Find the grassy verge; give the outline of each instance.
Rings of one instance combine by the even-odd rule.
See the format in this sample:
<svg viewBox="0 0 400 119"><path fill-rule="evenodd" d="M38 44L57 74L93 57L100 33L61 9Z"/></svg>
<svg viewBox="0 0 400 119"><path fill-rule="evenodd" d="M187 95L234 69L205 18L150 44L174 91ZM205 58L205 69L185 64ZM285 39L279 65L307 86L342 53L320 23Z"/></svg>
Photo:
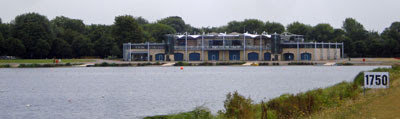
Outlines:
<svg viewBox="0 0 400 119"><path fill-rule="evenodd" d="M246 63L244 62L218 62L214 63L206 62L198 63L194 63L182 62L180 61L176 63L175 62L174 66L222 66L237 65L242 65Z"/></svg>
<svg viewBox="0 0 400 119"><path fill-rule="evenodd" d="M161 65L165 63L158 63L160 62L152 63L134 63L136 64L128 63L123 64L111 63L104 62L102 63L97 63L94 65L88 65L88 67L122 67L137 66L146 66L157 65Z"/></svg>
<svg viewBox="0 0 400 119"><path fill-rule="evenodd" d="M8 64L0 64L0 68L9 68L12 67Z"/></svg>
<svg viewBox="0 0 400 119"><path fill-rule="evenodd" d="M310 62L292 62L288 63L288 65L313 65L316 63Z"/></svg>
<svg viewBox="0 0 400 119"><path fill-rule="evenodd" d="M400 118L400 100L397 98L400 97L400 80L398 80L400 77L400 67L394 67L391 69L377 69L374 71L388 71L390 74L390 89L373 89L366 91L366 95L358 98L354 100L347 100L343 105L325 110L311 115L307 118L318 118L333 119L340 118L363 119L370 118L385 119ZM357 78L359 79L355 81L359 84L363 83L361 78Z"/></svg>
<svg viewBox="0 0 400 119"><path fill-rule="evenodd" d="M315 115L326 110L330 110L347 105L350 102L362 98L363 72L361 72L356 77L353 82L343 82L329 87L312 90L294 95L295 94L284 94L279 97L272 99L267 102L255 103L249 98L242 96L236 92L228 94L224 104L225 109L219 111L217 115L214 115L209 118L216 119L262 119L266 118L271 119L302 118L312 117L313 118L331 118L331 117ZM389 72L390 76L391 82L397 82L400 77L400 66L394 66L391 68L380 68L371 70L377 72ZM145 117L148 119L174 119L179 118L189 119L191 118L181 117L177 115L189 115L193 113L189 112L184 112L182 113L173 115L155 116L161 118ZM339 113L339 117L345 117L350 114L350 118L358 116L356 112L357 106L350 104L349 108L356 108L347 112ZM394 85L398 89L395 83L390 83L392 89ZM397 96L392 97L397 100ZM398 112L394 108L394 113ZM333 115L332 117L338 117L337 115ZM383 104L384 107L389 105ZM376 109L370 111L374 112ZM399 103L396 104L400 107ZM397 110L400 110L398 107ZM371 106L371 108L375 106Z"/></svg>
<svg viewBox="0 0 400 119"><path fill-rule="evenodd" d="M335 63L339 66L351 66L355 64L351 63L347 63L349 62L345 63Z"/></svg>
<svg viewBox="0 0 400 119"><path fill-rule="evenodd" d="M0 63L28 63L32 64L47 63L53 63L53 59L15 59L11 60L0 60ZM93 62L96 60L88 59L61 59L62 62L60 63L78 63L89 62Z"/></svg>
<svg viewBox="0 0 400 119"><path fill-rule="evenodd" d="M80 63L75 63L73 64L69 63L61 64L63 63L57 64L39 64L33 63L35 64L21 64L17 67L22 68L30 68L45 67L63 67L67 66L80 65Z"/></svg>

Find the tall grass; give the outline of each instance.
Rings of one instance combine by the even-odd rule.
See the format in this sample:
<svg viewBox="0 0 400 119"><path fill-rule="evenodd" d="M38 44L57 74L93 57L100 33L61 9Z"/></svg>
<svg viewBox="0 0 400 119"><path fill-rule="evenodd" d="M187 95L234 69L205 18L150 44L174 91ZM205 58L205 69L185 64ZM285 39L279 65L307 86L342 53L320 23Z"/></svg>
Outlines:
<svg viewBox="0 0 400 119"><path fill-rule="evenodd" d="M231 113L231 110L237 110L238 106L225 106L225 109L220 114L227 118L233 117L237 118L246 119L268 117L268 119L273 119L277 118L281 119L294 118L301 118L309 115L315 112L328 108L340 106L344 102L348 100L353 100L358 98L362 91L363 79L363 71L355 77L353 82L342 82L338 84L323 89L321 88L308 91L303 93L293 94L284 94L279 97L270 100L265 104L268 106L264 107L263 101L261 104L253 104L247 108L242 107L238 108L243 110L238 111L232 111L236 113ZM392 81L393 80L400 78L400 66L392 66L392 68L378 68L371 71L376 72L389 72ZM252 102L250 98L246 99L235 92L233 98L228 96L226 102L234 102L234 105L248 105L248 102ZM244 112L255 112L250 114L240 114L241 111ZM263 113L266 109L268 113ZM236 101L241 100L243 101Z"/></svg>
<svg viewBox="0 0 400 119"><path fill-rule="evenodd" d="M209 110L208 108L200 106L201 107L196 107L193 111L187 112L178 113L178 114L164 115L152 116L146 117L143 119L215 119L218 117L213 117L213 116Z"/></svg>
<svg viewBox="0 0 400 119"><path fill-rule="evenodd" d="M293 94L284 94L276 98L272 99L265 103L263 101L260 103L255 103L249 98L244 97L236 92L227 94L226 99L224 102L224 109L219 111L217 115L210 117L204 118L207 119L211 118L214 119L278 119L299 118L303 118L312 114L319 111L330 108L335 107L342 105L345 101L357 99L362 93L363 77L363 71L354 78L353 82L342 82L332 86L325 88L320 88L308 91L303 93ZM371 71L378 72L390 72L390 78L392 81L400 78L400 66L392 66L392 68L378 68ZM181 116L184 115L192 115L192 112L188 112L175 115L171 115L161 116L164 118L144 118L147 119L192 119L194 116Z"/></svg>

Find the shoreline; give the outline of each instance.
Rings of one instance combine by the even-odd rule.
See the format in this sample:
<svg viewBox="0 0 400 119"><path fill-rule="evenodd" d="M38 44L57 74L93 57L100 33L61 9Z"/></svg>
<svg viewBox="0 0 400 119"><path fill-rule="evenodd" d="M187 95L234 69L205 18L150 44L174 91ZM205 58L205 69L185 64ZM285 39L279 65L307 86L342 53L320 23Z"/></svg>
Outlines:
<svg viewBox="0 0 400 119"><path fill-rule="evenodd" d="M400 60L393 58L370 58L365 62L361 60L363 58L353 58L352 61L345 59L334 60L322 61L215 61L211 62L193 61L169 61L171 62L163 61L160 62L154 61L149 62L145 61L128 62L116 60L110 60L96 59L91 62L79 62L57 63L0 63L0 68L41 68L64 67L141 67L146 66L158 67L181 66L307 66L366 66L377 66L396 65L400 65ZM388 59L396 59L394 60L386 60Z"/></svg>
<svg viewBox="0 0 400 119"><path fill-rule="evenodd" d="M227 98L224 102L225 109L219 110L217 114L213 114L207 107L195 107L192 111L160 115L147 116L143 119L173 119L177 118L188 119L195 117L202 117L206 119L244 118L264 118L268 117L268 119L291 118L307 118L334 117L343 112L348 113L348 111L334 110L338 108L351 108L353 113L350 114L355 115L359 115L356 110L352 108L348 103L355 105L354 101L356 101L366 97L362 92L363 80L363 76L366 71L362 71L356 75L352 81L348 82L344 81L324 88L313 89L295 94L283 94L277 97L270 99L267 101L255 102L252 100L235 92L227 94ZM399 88L398 81L400 69L400 65L393 65L389 68L378 68L368 71L383 72L389 72L391 76L390 90L381 90L384 91L389 91L395 88ZM374 89L367 89L367 95L379 95ZM361 111L366 111L358 106L357 108ZM389 111L393 114L396 111ZM364 103L362 99L359 103ZM339 115L342 117L347 115Z"/></svg>

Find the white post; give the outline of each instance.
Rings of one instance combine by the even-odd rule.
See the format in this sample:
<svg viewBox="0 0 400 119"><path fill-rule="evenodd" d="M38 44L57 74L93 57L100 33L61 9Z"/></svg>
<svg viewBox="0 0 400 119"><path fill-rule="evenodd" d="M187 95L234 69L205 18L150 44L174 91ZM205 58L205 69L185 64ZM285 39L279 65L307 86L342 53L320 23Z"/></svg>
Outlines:
<svg viewBox="0 0 400 119"><path fill-rule="evenodd" d="M317 44L318 43L314 42L315 46L314 47L314 60L317 61L316 52L317 48Z"/></svg>
<svg viewBox="0 0 400 119"><path fill-rule="evenodd" d="M131 50L132 48L131 47L131 43L129 43L129 52L128 50L129 55L128 53L129 60L130 62L132 58L131 54Z"/></svg>
<svg viewBox="0 0 400 119"><path fill-rule="evenodd" d="M344 43L342 41L342 58L344 58Z"/></svg>
<svg viewBox="0 0 400 119"><path fill-rule="evenodd" d="M244 38L244 45L243 43L244 47L244 54L243 52L244 56L244 61L246 61L246 41L245 36L246 38L245 34L246 33L243 34Z"/></svg>
<svg viewBox="0 0 400 119"><path fill-rule="evenodd" d="M300 61L300 56L299 45L299 41L297 41L297 61Z"/></svg>
<svg viewBox="0 0 400 119"><path fill-rule="evenodd" d="M322 46L321 49L321 60L325 59L323 57L324 52L323 54L324 43L322 41L321 46Z"/></svg>
<svg viewBox="0 0 400 119"><path fill-rule="evenodd" d="M337 51L338 45L336 41L335 46L336 46L335 51L335 56L334 57L336 61L337 58Z"/></svg>
<svg viewBox="0 0 400 119"><path fill-rule="evenodd" d="M188 57L187 44L187 36L188 36L187 32L185 32L186 36L185 34L185 60L188 61Z"/></svg>
<svg viewBox="0 0 400 119"><path fill-rule="evenodd" d="M148 53L147 60L149 63L150 61L150 51L149 42L147 42L147 48L148 46L147 50L148 49L147 55Z"/></svg>
<svg viewBox="0 0 400 119"><path fill-rule="evenodd" d="M262 57L261 57L263 53L262 52L262 34L260 34L260 46L259 44L260 48L259 58L260 56L259 60L262 61ZM264 57L265 57L265 56L264 55Z"/></svg>
<svg viewBox="0 0 400 119"><path fill-rule="evenodd" d="M225 54L224 50L225 46L225 34L223 34L223 46L222 51L223 53L222 60L225 61Z"/></svg>
<svg viewBox="0 0 400 119"><path fill-rule="evenodd" d="M202 38L202 42L201 40L202 44L201 42L202 46L201 45L202 48L202 61L204 61L204 35L205 33L203 31Z"/></svg>
<svg viewBox="0 0 400 119"><path fill-rule="evenodd" d="M331 45L329 41L328 44L328 46L327 59L330 60L330 49Z"/></svg>

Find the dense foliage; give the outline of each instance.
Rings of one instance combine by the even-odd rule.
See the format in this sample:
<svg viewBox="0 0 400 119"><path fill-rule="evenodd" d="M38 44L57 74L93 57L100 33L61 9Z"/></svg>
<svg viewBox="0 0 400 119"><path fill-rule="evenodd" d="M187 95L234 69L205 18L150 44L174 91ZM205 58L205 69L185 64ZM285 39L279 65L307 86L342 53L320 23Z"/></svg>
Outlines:
<svg viewBox="0 0 400 119"><path fill-rule="evenodd" d="M345 55L352 57L400 57L400 22L394 22L381 33L366 30L363 25L352 18L348 18L344 20L342 28L334 28L329 24L323 23L313 26L298 22L297 21L285 26L277 22L265 22L255 19L246 19L242 21L232 21L223 26L217 27L209 27L195 28L188 24L179 16L173 16L161 19L155 22L151 22L141 17L135 17L128 15L116 16L114 24L110 25L93 24L89 25L85 25L82 20L69 18L64 16L59 16L49 21L47 17L37 13L28 13L19 15L9 23L3 23L0 18L0 56L17 56L23 58L78 58L92 56L104 58L111 56L121 57L122 53L122 44L128 42L136 43L145 42L165 42L164 34L183 33L195 34L217 32L235 32L242 33L246 32L259 34L265 32L270 34L287 32L304 35L306 41L330 42L345 42Z"/></svg>

